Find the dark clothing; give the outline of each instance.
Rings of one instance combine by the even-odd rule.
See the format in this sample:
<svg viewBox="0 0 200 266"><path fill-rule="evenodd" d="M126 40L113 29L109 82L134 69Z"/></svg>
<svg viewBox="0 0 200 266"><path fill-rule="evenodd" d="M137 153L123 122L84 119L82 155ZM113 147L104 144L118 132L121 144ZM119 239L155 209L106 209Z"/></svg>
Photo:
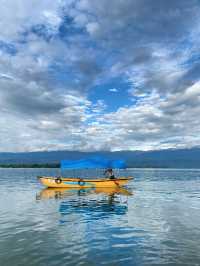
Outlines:
<svg viewBox="0 0 200 266"><path fill-rule="evenodd" d="M104 174L105 174L107 178L111 179L115 179L114 173L113 173L112 169L107 169Z"/></svg>

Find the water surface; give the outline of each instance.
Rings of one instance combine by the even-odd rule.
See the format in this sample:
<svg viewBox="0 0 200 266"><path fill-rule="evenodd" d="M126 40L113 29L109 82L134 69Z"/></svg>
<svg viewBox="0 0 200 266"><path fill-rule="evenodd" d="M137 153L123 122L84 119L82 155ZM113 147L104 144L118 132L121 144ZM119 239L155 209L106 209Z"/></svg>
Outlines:
<svg viewBox="0 0 200 266"><path fill-rule="evenodd" d="M128 172L136 178L128 185L128 190L120 191L70 190L71 191L46 190L37 182L36 175L48 175L59 174L58 169L0 169L0 265L5 266L20 265L38 266L47 265L167 265L200 265L200 170L133 169Z"/></svg>

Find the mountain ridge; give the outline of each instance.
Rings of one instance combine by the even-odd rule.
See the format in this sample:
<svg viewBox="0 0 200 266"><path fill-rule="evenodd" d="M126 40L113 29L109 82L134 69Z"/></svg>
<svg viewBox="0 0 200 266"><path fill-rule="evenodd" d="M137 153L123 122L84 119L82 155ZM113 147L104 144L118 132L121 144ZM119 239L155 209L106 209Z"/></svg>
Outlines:
<svg viewBox="0 0 200 266"><path fill-rule="evenodd" d="M112 152L108 151L84 152L78 151L46 151L24 152L0 152L0 165L15 164L22 165L29 164L59 164L60 160L67 159L75 160L95 156L103 156L109 159L122 159L126 160L128 167L152 167L175 168L200 168L200 148L176 149L155 150L147 151L116 151Z"/></svg>

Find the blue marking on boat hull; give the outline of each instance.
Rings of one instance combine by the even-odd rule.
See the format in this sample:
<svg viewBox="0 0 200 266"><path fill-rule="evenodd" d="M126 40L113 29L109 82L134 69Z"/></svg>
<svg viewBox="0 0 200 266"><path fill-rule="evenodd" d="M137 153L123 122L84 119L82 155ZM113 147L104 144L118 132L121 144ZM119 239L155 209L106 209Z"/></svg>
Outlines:
<svg viewBox="0 0 200 266"><path fill-rule="evenodd" d="M75 185L83 186L96 187L95 184L89 183L91 182L86 182L82 181L81 180L81 185L79 182L75 181L65 181L62 183L69 185ZM82 182L85 184L82 185Z"/></svg>

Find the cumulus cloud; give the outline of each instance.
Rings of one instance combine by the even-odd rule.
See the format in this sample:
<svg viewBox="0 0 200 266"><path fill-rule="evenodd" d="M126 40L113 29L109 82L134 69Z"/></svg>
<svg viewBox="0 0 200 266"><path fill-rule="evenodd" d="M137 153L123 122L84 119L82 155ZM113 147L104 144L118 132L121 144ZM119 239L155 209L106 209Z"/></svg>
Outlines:
<svg viewBox="0 0 200 266"><path fill-rule="evenodd" d="M97 145L103 148L108 147L112 150L133 150L137 149L147 150L151 149L172 148L192 147L200 144L199 136L200 130L199 122L200 100L200 95L199 84L196 84L188 88L183 93L179 93L176 95L167 97L163 99L157 94L153 93L139 101L138 104L131 107L125 107L121 108L116 112L106 114L100 117L97 124L92 125L85 136L94 142L96 140ZM189 102L191 102L191 105L189 109ZM194 103L194 97L196 98Z"/></svg>
<svg viewBox="0 0 200 266"><path fill-rule="evenodd" d="M178 0L172 1L158 0L128 0L124 1L72 0L38 1L9 0L1 2L0 39L0 108L1 112L0 125L2 129L0 135L1 151L13 151L55 149L101 150L140 149L144 150L177 147L188 147L199 145L199 110L200 92L199 65L200 23L199 16L200 8L197 0ZM103 86L110 80L120 77L132 86L125 89L133 104L124 104L115 111L108 111L107 101L101 97L93 102L90 96L96 85ZM107 92L120 93L118 89L109 87Z"/></svg>
<svg viewBox="0 0 200 266"><path fill-rule="evenodd" d="M1 24L0 22L1 39L6 41L9 40L15 40L19 38L21 33L25 32L28 29L37 25L46 25L49 30L54 32L58 28L61 21L59 14L60 5L60 1L52 1L46 0L42 1L29 1L17 0L15 1L11 0L6 1L2 1L1 4Z"/></svg>

